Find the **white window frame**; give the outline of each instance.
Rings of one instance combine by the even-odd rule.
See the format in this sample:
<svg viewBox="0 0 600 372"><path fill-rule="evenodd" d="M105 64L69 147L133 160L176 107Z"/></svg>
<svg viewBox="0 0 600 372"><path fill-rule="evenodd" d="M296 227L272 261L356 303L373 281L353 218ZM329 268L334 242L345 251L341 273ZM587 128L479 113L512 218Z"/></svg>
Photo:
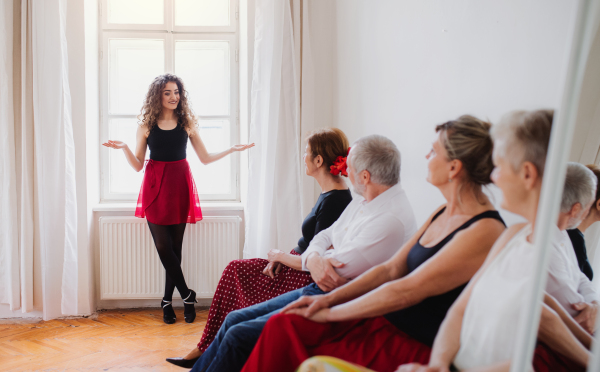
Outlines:
<svg viewBox="0 0 600 372"><path fill-rule="evenodd" d="M230 42L230 108L229 115L207 116L196 114L199 120L208 119L228 119L230 124L230 144L239 143L240 136L239 115L239 61L238 0L230 0L230 26L185 26L174 27L173 17L174 0L164 0L165 8L165 23L158 25L123 24L107 24L107 11L101 11L107 8L108 0L100 0L100 49L99 53L100 63L100 136L102 142L108 140L109 120L116 118L136 118L137 114L122 115L109 113L109 64L108 47L109 39L119 38L123 39L150 38L164 40L165 62L165 72L174 73L175 42L179 40L216 40ZM101 148L100 160L101 180L101 202L137 202L138 193L115 193L110 191L110 153ZM240 177L240 158L239 153L233 153L231 157L231 194L199 194L201 200L208 201L223 201L240 202L240 197L239 181ZM207 182L202 179L195 182Z"/></svg>

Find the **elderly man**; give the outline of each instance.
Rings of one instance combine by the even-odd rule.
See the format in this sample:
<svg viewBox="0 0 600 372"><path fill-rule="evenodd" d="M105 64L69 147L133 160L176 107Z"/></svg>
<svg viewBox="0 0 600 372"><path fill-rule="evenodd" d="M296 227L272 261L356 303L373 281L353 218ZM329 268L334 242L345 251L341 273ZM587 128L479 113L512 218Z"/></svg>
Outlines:
<svg viewBox="0 0 600 372"><path fill-rule="evenodd" d="M596 314L598 307L598 297L590 280L580 269L570 238L565 230L577 227L586 216L592 203L594 202L596 189L596 178L593 172L583 165L572 162L568 164L560 210L557 225L556 235L553 246L554 250L549 265L549 274L546 292L557 300L572 317L585 329L590 333L594 333Z"/></svg>
<svg viewBox="0 0 600 372"><path fill-rule="evenodd" d="M361 196L354 199L331 227L319 233L312 241L302 256L302 268L310 272L316 283L248 308L231 312L226 318L214 341L196 363L192 371L240 371L252 350L267 320L285 306L303 296L327 293L371 268L387 260L416 232L417 228L413 212L407 197L400 185L400 154L393 142L383 136L371 135L355 141L348 157L349 178L355 192Z"/></svg>

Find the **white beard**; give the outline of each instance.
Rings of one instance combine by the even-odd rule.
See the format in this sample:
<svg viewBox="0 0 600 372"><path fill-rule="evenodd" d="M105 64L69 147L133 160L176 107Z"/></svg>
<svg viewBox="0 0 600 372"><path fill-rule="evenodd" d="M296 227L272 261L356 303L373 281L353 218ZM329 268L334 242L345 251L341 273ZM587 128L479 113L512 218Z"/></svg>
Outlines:
<svg viewBox="0 0 600 372"><path fill-rule="evenodd" d="M366 190L366 186L364 185L356 184L352 184L354 192L359 195L364 197L364 193Z"/></svg>

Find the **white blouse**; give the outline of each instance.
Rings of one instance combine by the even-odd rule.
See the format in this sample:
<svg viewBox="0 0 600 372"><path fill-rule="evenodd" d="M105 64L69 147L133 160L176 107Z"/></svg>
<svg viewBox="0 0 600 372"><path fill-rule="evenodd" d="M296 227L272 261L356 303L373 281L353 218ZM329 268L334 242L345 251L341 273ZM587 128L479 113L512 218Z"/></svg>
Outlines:
<svg viewBox="0 0 600 372"><path fill-rule="evenodd" d="M532 278L535 265L533 246L525 239L531 232L531 226L527 225L513 237L481 276L473 288L464 314L460 338L460 347L453 364L460 370L497 364L511 359L514 353L518 329L523 326L525 313L524 306L528 297L526 292L527 284Z"/></svg>

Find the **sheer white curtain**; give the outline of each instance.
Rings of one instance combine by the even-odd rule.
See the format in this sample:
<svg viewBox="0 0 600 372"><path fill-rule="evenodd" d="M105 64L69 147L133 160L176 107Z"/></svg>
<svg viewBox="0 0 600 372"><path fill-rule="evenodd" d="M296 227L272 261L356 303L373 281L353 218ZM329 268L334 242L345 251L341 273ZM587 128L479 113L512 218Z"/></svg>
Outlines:
<svg viewBox="0 0 600 372"><path fill-rule="evenodd" d="M17 209L15 161L15 151L14 140L15 136L14 125L13 79L13 1L1 1L0 6L0 137L0 269L0 303L10 303L12 309L19 308L19 257L18 244Z"/></svg>
<svg viewBox="0 0 600 372"><path fill-rule="evenodd" d="M244 258L260 257L265 258L268 251L274 248L290 251L295 246L300 235L302 194L300 135L300 100L299 49L294 36L294 9L298 20L298 5L296 1L280 0L255 0L255 43L251 100L250 142L256 142L256 147L249 153L249 168L248 201L246 208L246 236L244 252Z"/></svg>
<svg viewBox="0 0 600 372"><path fill-rule="evenodd" d="M0 210L0 303L9 304L11 309L26 312L42 310L44 319L91 313L88 289L80 287L90 279L80 277L81 265L90 261L88 249L77 245L77 211L75 154L69 85L68 50L66 31L66 0L31 0L13 1L2 1L0 44L2 63L1 69L0 122L1 189ZM20 41L19 64L8 63L13 60L13 38ZM14 6L20 6L20 32L8 18L13 19Z"/></svg>

